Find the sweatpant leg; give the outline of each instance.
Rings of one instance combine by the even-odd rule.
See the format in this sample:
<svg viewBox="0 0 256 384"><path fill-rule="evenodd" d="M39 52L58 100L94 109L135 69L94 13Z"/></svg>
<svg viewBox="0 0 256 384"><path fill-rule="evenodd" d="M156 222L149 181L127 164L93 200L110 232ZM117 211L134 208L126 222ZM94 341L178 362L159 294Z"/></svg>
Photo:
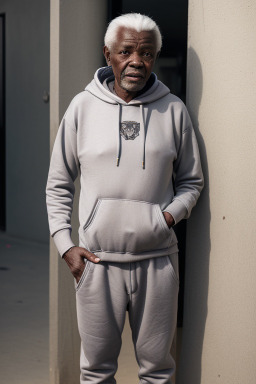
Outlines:
<svg viewBox="0 0 256 384"><path fill-rule="evenodd" d="M171 378L175 369L175 363L170 353L172 343L175 331L177 318L177 305L179 285L178 276L178 253L174 255L159 257L134 263L132 263L133 272L131 276L132 287L129 306L129 316L136 356L139 366L139 376L141 384L171 384Z"/></svg>
<svg viewBox="0 0 256 384"><path fill-rule="evenodd" d="M77 287L76 298L77 307L78 327L81 339L81 356L80 360L81 376L81 384L112 384L116 383L114 378L117 368L117 360L121 346L121 334L123 330L125 319L126 309L129 297L126 290L124 280L124 275L129 268L128 264L122 264L120 268L112 263L104 263L94 264L87 261L85 270Z"/></svg>

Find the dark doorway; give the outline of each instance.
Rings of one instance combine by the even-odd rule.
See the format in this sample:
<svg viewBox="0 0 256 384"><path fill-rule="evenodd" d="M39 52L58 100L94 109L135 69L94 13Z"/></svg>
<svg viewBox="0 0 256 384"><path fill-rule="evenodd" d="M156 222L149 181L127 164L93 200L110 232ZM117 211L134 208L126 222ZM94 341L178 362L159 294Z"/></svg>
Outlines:
<svg viewBox="0 0 256 384"><path fill-rule="evenodd" d="M6 169L5 136L6 138L5 129L5 15L0 14L0 230L4 231L6 228Z"/></svg>

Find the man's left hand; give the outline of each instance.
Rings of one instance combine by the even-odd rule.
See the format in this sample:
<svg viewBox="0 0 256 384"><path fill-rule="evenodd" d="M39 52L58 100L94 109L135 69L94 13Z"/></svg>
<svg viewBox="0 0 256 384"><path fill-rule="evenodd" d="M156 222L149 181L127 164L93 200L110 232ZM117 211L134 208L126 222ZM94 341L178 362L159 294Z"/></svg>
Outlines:
<svg viewBox="0 0 256 384"><path fill-rule="evenodd" d="M163 212L164 217L167 224L170 229L174 224L175 223L174 219L170 213L168 212Z"/></svg>

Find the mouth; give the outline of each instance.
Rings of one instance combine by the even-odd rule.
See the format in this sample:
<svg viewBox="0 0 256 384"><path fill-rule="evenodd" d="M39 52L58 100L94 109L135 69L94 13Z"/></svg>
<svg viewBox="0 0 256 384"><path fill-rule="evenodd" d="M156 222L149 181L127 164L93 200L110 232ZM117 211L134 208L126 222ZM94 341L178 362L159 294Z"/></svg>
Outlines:
<svg viewBox="0 0 256 384"><path fill-rule="evenodd" d="M134 72L130 73L126 73L124 77L129 80L136 81L138 81L144 79L144 77L141 73L137 73Z"/></svg>
<svg viewBox="0 0 256 384"><path fill-rule="evenodd" d="M137 73L133 72L129 72L125 74L125 76L138 77L143 77L142 73L136 72Z"/></svg>

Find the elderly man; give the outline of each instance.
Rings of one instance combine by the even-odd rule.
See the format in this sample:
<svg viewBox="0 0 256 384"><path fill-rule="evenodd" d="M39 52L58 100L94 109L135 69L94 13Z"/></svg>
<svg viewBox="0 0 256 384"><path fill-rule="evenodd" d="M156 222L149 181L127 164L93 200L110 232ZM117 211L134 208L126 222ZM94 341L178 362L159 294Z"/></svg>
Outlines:
<svg viewBox="0 0 256 384"><path fill-rule="evenodd" d="M62 120L53 149L46 191L50 230L60 254L66 262L75 278L78 324L81 340L81 383L114 383L126 312L128 311L141 383L160 384L170 383L175 366L170 350L176 325L177 300L179 283L178 276L178 255L177 240L172 226L184 218L188 218L203 186L203 179L196 139L187 110L182 102L170 92L168 88L158 80L152 69L161 48L162 40L158 27L152 19L139 14L126 14L115 19L110 23L105 36L104 53L108 66L97 70L91 83L73 99ZM79 246L75 246L70 238L74 182L79 174L81 186L79 210Z"/></svg>

